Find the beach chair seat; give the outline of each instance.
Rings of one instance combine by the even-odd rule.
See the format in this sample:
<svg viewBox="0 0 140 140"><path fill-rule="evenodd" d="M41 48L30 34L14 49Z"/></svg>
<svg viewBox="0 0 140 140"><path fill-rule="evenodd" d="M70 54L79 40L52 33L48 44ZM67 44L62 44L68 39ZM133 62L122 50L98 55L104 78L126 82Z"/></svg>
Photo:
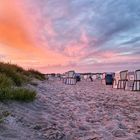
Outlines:
<svg viewBox="0 0 140 140"><path fill-rule="evenodd" d="M136 70L135 73L134 81L132 90L135 91L140 91L140 70Z"/></svg>
<svg viewBox="0 0 140 140"><path fill-rule="evenodd" d="M128 82L127 76L128 70L124 70L126 71L121 71L120 74L120 80L119 80L117 85L117 89L124 89L125 90L127 80Z"/></svg>

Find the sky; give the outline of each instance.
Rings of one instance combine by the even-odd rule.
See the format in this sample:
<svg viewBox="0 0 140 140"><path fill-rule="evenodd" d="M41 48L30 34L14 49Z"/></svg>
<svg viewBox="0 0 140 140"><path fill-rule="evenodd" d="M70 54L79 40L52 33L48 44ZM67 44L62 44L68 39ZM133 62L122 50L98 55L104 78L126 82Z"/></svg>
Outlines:
<svg viewBox="0 0 140 140"><path fill-rule="evenodd" d="M36 69L44 73L62 73L69 70L74 70L78 72L108 72L126 70L124 69L133 70L140 69L140 0L23 0L0 0L0 61L15 63L27 69L32 68Z"/></svg>

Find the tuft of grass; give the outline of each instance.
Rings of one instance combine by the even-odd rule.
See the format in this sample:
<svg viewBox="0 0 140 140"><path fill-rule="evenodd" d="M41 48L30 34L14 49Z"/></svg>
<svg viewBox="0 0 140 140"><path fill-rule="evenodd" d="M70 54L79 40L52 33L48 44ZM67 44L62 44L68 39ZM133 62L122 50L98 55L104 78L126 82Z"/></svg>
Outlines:
<svg viewBox="0 0 140 140"><path fill-rule="evenodd" d="M14 88L9 87L5 88L1 88L0 91L0 99L1 101L5 100L9 100L24 101L33 101L36 97L36 92L29 89L23 88Z"/></svg>
<svg viewBox="0 0 140 140"><path fill-rule="evenodd" d="M13 84L13 80L12 82L11 78L8 77L4 74L0 74L0 88L1 88L11 87Z"/></svg>
<svg viewBox="0 0 140 140"><path fill-rule="evenodd" d="M4 110L0 110L0 123L3 123L5 118L9 116L11 113L10 112L5 110L4 112Z"/></svg>
<svg viewBox="0 0 140 140"><path fill-rule="evenodd" d="M39 80L45 80L46 79L44 74L43 74L38 71L33 69L29 69L28 71L32 77L33 77Z"/></svg>

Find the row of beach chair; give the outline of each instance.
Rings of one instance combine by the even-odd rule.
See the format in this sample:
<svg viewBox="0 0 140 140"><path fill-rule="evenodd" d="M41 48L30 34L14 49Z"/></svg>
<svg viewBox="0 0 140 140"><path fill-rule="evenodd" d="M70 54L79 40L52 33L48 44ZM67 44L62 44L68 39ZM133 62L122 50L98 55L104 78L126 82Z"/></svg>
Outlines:
<svg viewBox="0 0 140 140"><path fill-rule="evenodd" d="M112 79L113 77L112 82L113 80L112 84L113 88L122 89L127 90L140 91L140 70L136 70L135 72L129 72L128 70L124 70L119 73L112 73ZM105 84L106 78L105 80L106 74L107 73L103 73L101 74L86 74L80 75L81 80L91 80L89 81L98 80L96 79L103 81L101 82ZM69 71L62 75L63 84L64 83L68 85L74 85L78 82L77 81L75 77L75 71Z"/></svg>
<svg viewBox="0 0 140 140"><path fill-rule="evenodd" d="M114 78L113 87L114 88L128 90L136 91L140 91L140 70L136 70L135 72L130 72L127 70L123 71L122 71L118 74L116 73Z"/></svg>

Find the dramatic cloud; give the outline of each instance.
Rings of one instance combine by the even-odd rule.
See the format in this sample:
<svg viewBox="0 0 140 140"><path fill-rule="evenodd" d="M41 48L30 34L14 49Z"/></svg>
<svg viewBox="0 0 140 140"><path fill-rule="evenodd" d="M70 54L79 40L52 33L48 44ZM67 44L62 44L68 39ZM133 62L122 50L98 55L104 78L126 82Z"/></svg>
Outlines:
<svg viewBox="0 0 140 140"><path fill-rule="evenodd" d="M69 69L75 69L78 71L112 71L124 69L136 69L140 67L140 5L140 1L138 0L93 0L60 0L38 0L29 0L21 1L15 0L15 7L19 7L20 11L22 11L22 17L24 21L20 24L16 22L7 22L10 23L12 29L9 29L8 25L1 22L0 27L5 26L7 33L9 30L9 39L11 43L16 40L16 44L11 45L20 45L22 41L23 47L31 48L31 46L36 49L32 51L37 52L41 52L37 55L34 53L34 59L38 59L36 63L36 67L44 72L48 72L52 71L59 72L63 72ZM17 33L21 35L22 40L17 38ZM19 19L15 12L13 15ZM40 64L38 57L41 56ZM29 65L31 62L26 61ZM0 4L4 1L0 0ZM21 25L24 26L21 30ZM0 54L1 56L6 55L4 54ZM5 15L4 17L10 17ZM2 36L0 34L0 39ZM1 27L0 30L1 33Z"/></svg>

